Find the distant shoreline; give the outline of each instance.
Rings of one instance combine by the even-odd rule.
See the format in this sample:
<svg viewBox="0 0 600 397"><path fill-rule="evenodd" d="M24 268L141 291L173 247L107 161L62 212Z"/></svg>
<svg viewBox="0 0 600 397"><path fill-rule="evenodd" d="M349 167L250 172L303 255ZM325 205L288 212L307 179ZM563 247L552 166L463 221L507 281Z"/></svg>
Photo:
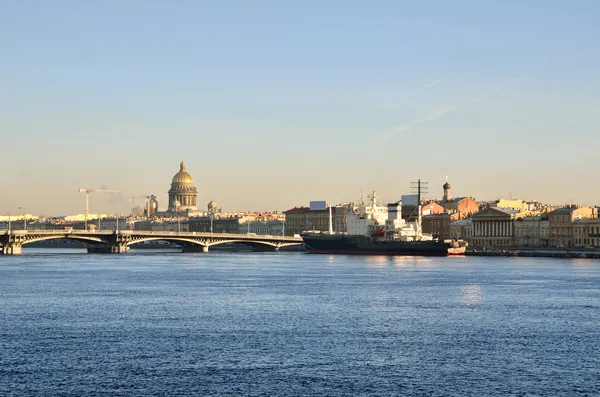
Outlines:
<svg viewBox="0 0 600 397"><path fill-rule="evenodd" d="M559 258L579 258L600 259L600 250L582 249L567 249L544 247L540 247L536 248L509 248L485 250L467 250L466 255L469 256L476 256L499 257L503 256L522 257L536 257Z"/></svg>

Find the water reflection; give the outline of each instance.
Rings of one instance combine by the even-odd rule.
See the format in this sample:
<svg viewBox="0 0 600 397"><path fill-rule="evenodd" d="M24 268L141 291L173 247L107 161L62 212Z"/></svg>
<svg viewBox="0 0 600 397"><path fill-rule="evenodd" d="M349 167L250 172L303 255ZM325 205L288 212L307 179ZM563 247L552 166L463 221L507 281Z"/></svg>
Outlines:
<svg viewBox="0 0 600 397"><path fill-rule="evenodd" d="M381 255L381 256L377 255L379 256L366 256L365 259L368 267L371 268L383 268L388 266L391 262L391 257Z"/></svg>
<svg viewBox="0 0 600 397"><path fill-rule="evenodd" d="M407 256L396 256L392 258L396 268L409 268L417 266L420 267L430 267L432 263L432 259L429 257Z"/></svg>
<svg viewBox="0 0 600 397"><path fill-rule="evenodd" d="M376 255L371 256L366 256L365 260L369 268L380 268L392 265L398 268L413 267L417 266L422 267L430 265L434 263L430 257L408 256L396 256Z"/></svg>
<svg viewBox="0 0 600 397"><path fill-rule="evenodd" d="M477 284L472 284L470 285L461 287L461 292L462 302L467 305L470 306L481 304L483 300L483 294L481 286Z"/></svg>

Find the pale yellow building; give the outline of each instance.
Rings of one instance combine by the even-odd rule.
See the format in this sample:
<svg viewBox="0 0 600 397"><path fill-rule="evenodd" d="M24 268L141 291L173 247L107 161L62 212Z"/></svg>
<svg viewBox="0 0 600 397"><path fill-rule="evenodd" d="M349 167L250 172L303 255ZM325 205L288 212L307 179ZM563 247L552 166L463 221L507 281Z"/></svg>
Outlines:
<svg viewBox="0 0 600 397"><path fill-rule="evenodd" d="M574 221L578 219L593 218L596 214L595 208L583 207L572 205L549 212L550 228L550 245L555 246L563 246L567 247L575 245L574 225Z"/></svg>
<svg viewBox="0 0 600 397"><path fill-rule="evenodd" d="M573 233L574 245L580 247L591 247L596 248L600 247L600 218L581 218L575 220L573 223Z"/></svg>
<svg viewBox="0 0 600 397"><path fill-rule="evenodd" d="M514 220L515 244L518 246L526 246L541 247L548 246L549 242L550 224L548 215L546 213L545 215L527 216Z"/></svg>
<svg viewBox="0 0 600 397"><path fill-rule="evenodd" d="M522 200L517 200L500 198L493 202L489 204L490 207L495 207L505 209L515 210L520 212L524 212L529 210L529 205L526 201Z"/></svg>

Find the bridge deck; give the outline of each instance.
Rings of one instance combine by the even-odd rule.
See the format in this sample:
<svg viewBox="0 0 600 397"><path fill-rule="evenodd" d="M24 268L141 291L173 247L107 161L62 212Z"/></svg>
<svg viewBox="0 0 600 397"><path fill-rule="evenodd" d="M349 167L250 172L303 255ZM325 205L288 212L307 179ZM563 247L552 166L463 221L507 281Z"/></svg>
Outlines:
<svg viewBox="0 0 600 397"><path fill-rule="evenodd" d="M113 230L94 231L78 230L12 230L9 235L18 236L29 236L34 235L39 236L46 235L50 236L57 235L82 236L108 236L113 235L143 237L182 237L221 238L241 240L273 241L286 242L302 242L302 237L297 237L270 235L259 235L250 233L245 234L223 233L199 232L152 231L142 231L120 230L117 232ZM0 231L0 235L8 235L9 231Z"/></svg>

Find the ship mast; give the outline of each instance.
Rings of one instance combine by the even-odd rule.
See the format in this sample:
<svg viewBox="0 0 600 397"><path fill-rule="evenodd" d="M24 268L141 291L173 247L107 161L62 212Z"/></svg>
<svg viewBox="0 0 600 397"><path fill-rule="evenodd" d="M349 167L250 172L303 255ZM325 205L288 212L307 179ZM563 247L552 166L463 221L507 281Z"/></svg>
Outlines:
<svg viewBox="0 0 600 397"><path fill-rule="evenodd" d="M421 240L422 236L422 206L421 208L422 193L427 193L427 186L428 182L423 182L419 178L417 182L411 182L411 188L414 194L416 189L418 203L417 201L417 228L416 239Z"/></svg>

